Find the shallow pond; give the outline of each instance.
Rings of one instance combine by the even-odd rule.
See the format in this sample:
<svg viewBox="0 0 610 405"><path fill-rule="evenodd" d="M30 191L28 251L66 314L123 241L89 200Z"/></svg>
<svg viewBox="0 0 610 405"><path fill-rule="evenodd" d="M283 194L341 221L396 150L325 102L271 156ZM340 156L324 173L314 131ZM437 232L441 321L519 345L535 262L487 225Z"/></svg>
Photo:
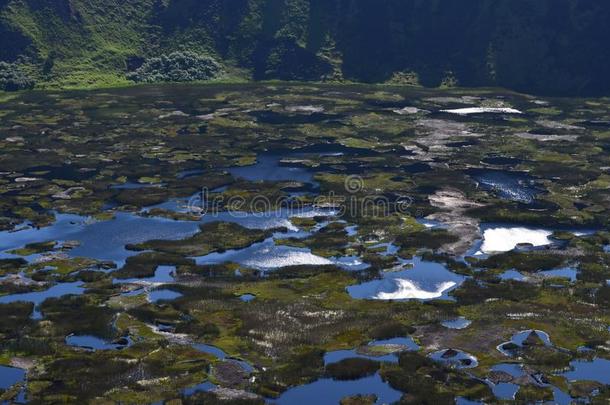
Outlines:
<svg viewBox="0 0 610 405"><path fill-rule="evenodd" d="M479 401L470 400L466 398L462 397L458 397L457 399L456 397L456 405L483 405L483 403Z"/></svg>
<svg viewBox="0 0 610 405"><path fill-rule="evenodd" d="M497 350L503 354L507 356L511 357L515 355L515 350L507 349L505 347L506 344L512 343L520 348L524 346L528 339L532 339L535 341L539 341L543 344L547 346L552 346L550 336L546 332L538 330L526 330L517 333L512 336L510 341L501 344L497 346Z"/></svg>
<svg viewBox="0 0 610 405"><path fill-rule="evenodd" d="M484 190L492 192L502 199L519 202L527 204L531 204L542 191L534 185L534 179L526 173L486 169L472 169L467 171L467 174L471 176L480 186Z"/></svg>
<svg viewBox="0 0 610 405"><path fill-rule="evenodd" d="M292 155L266 154L259 154L257 157L257 162L253 165L227 168L227 170L232 176L250 181L292 181L317 185L313 180L313 173L305 168L281 164L281 160L289 157Z"/></svg>
<svg viewBox="0 0 610 405"><path fill-rule="evenodd" d="M494 394L498 399L505 400L514 400L515 396L521 387L513 382L501 382L494 384L490 382L491 387ZM493 371L498 371L506 373L515 379L519 378L526 375L521 364L509 363L503 363L495 365L490 369ZM568 405L573 402L571 396L567 394L555 386L540 382L540 386L549 387L549 385L553 392L553 404L562 405Z"/></svg>
<svg viewBox="0 0 610 405"><path fill-rule="evenodd" d="M514 249L523 244L527 244L534 247L547 246L554 242L549 238L554 232L550 230L533 228L521 226L515 226L495 224L485 224L481 226L483 237L480 247L480 253L487 254L506 252Z"/></svg>
<svg viewBox="0 0 610 405"><path fill-rule="evenodd" d="M13 367L5 366L0 366L0 389L5 390L20 382L25 381L26 372L22 369Z"/></svg>
<svg viewBox="0 0 610 405"><path fill-rule="evenodd" d="M465 277L452 272L443 265L439 263L425 261L416 256L413 260L405 261L413 267L398 271L391 271L383 273L383 278L347 287L348 292L353 298L362 299L393 300L405 300L416 299L420 300L445 299L452 299L448 294L465 280Z"/></svg>
<svg viewBox="0 0 610 405"><path fill-rule="evenodd" d="M571 267L562 268L542 271L535 273L535 276L546 278L564 278L569 280L573 282L577 281L578 269ZM529 280L529 277L515 270L507 270L500 275L500 280L506 280L525 281Z"/></svg>
<svg viewBox="0 0 610 405"><path fill-rule="evenodd" d="M467 353L460 350L452 349L447 349L431 353L429 356L432 360L457 369L463 369L474 368L478 366L478 360L473 356Z"/></svg>
<svg viewBox="0 0 610 405"><path fill-rule="evenodd" d="M350 156L374 156L378 153L370 149L345 146L345 145L334 143L318 143L312 145L286 151L287 152L283 155L287 157L292 157L323 156L341 156L345 155Z"/></svg>
<svg viewBox="0 0 610 405"><path fill-rule="evenodd" d="M83 282L74 282L70 283L60 283L53 286L46 290L26 293L13 294L0 297L0 303L29 302L34 303L34 309L32 315L32 319L41 319L42 315L39 310L38 307L42 302L49 298L58 298L69 294L78 295L83 294L85 290L82 286Z"/></svg>
<svg viewBox="0 0 610 405"><path fill-rule="evenodd" d="M562 374L561 375L571 381L576 381L580 380L589 381L595 381L602 384L610 385L610 360L600 358L596 358L592 361L584 360L575 360L570 363L571 370Z"/></svg>
<svg viewBox="0 0 610 405"><path fill-rule="evenodd" d="M222 222L226 222L235 223L249 229L268 229L285 228L291 232L298 232L300 229L291 223L290 218L334 217L337 213L336 209L326 208L319 208L296 203L288 203L276 210L272 210L267 212L253 213L238 211L204 212L203 214L197 211L197 215L201 215L199 223ZM197 209L202 206L201 200L202 198L201 192L188 198L173 199L160 204L145 208L142 212L147 212L155 208L159 208L180 213L194 213L193 208Z"/></svg>
<svg viewBox="0 0 610 405"><path fill-rule="evenodd" d="M518 391L520 387L516 384L511 382L500 382L496 384L492 384L492 390L496 398L503 400L514 400L515 396ZM504 363L496 365L491 368L492 371L498 371L503 372L509 374L512 378L517 378L524 375L521 365L515 364Z"/></svg>
<svg viewBox="0 0 610 405"><path fill-rule="evenodd" d="M443 326L450 329L454 329L459 330L464 329L471 325L471 321L463 317L459 317L457 318L443 321L441 324Z"/></svg>
<svg viewBox="0 0 610 405"><path fill-rule="evenodd" d="M525 330L513 335L511 341L521 347L531 334L535 334L545 345L550 346L552 345L550 337L546 332L538 330Z"/></svg>
<svg viewBox="0 0 610 405"><path fill-rule="evenodd" d="M114 219L103 221L95 221L90 218L69 214L57 214L55 222L50 226L38 229L30 228L15 232L0 232L0 252L19 248L31 243L57 240L61 241L70 240L78 240L81 244L66 253L72 257L82 257L115 262L119 267L123 265L126 259L138 253L126 250L124 245L141 243L153 239L170 239L174 240L189 237L198 231L200 225L196 222L178 221L161 218L147 218L124 212L117 212Z"/></svg>
<svg viewBox="0 0 610 405"><path fill-rule="evenodd" d="M238 263L250 268L267 271L289 266L310 265L336 265L343 268L353 270L360 270L369 266L364 263L357 257L349 257L327 258L315 255L308 249L282 245L276 245L274 238L269 238L262 242L254 244L246 248L237 250L228 250L222 253L213 253L208 255L195 258L197 265L206 265L223 263L228 262Z"/></svg>
<svg viewBox="0 0 610 405"><path fill-rule="evenodd" d="M352 358L363 358L382 362L397 363L398 361L398 357L396 353L391 353L378 356L362 354L358 353L357 349L347 349L345 350L338 350L332 351L325 353L324 358L324 362L325 366L334 363L347 359Z"/></svg>
<svg viewBox="0 0 610 405"><path fill-rule="evenodd" d="M420 349L420 346L410 337L396 337L394 338L378 340L375 340L369 343L369 346L376 346L393 345L404 346L409 350L416 351Z"/></svg>
<svg viewBox="0 0 610 405"><path fill-rule="evenodd" d="M403 396L400 391L395 390L382 380L379 374L357 380L349 381L340 381L326 378L318 380L312 383L292 388L282 394L279 398L271 402L283 405L306 404L329 405L335 405L339 403L342 398L359 394L366 395L375 394L377 397L376 405L389 404L399 400Z"/></svg>
<svg viewBox="0 0 610 405"><path fill-rule="evenodd" d="M212 390L216 388L217 386L210 382L207 381L202 383L191 387L186 388L182 390L183 395L187 396L188 397L200 392L207 392Z"/></svg>
<svg viewBox="0 0 610 405"><path fill-rule="evenodd" d="M158 266L153 277L145 278L119 279L113 279L113 284L126 284L130 283L137 284L166 284L175 282L176 266Z"/></svg>
<svg viewBox="0 0 610 405"><path fill-rule="evenodd" d="M71 335L66 338L66 344L70 346L78 347L93 351L102 350L119 350L130 346L134 342L128 337L124 338L116 342L109 342L96 336L88 335Z"/></svg>
<svg viewBox="0 0 610 405"><path fill-rule="evenodd" d="M394 244L392 243L382 243L371 246L369 249L372 250L377 251L379 255L386 256L390 256L395 255L399 252L400 248Z"/></svg>
<svg viewBox="0 0 610 405"><path fill-rule="evenodd" d="M148 293L148 298L150 302L154 303L158 303L161 301L169 301L173 300L182 296L183 295L179 293L168 289L162 289L158 290L153 290Z"/></svg>
<svg viewBox="0 0 610 405"><path fill-rule="evenodd" d="M593 228L565 228L559 227L554 229L533 227L513 224L509 223L484 223L480 225L480 231L483 237L470 250L468 255L482 255L506 252L516 249L531 250L538 250L553 245L558 248L562 248L563 244L560 240L555 240L552 236L556 231L567 232L571 233L575 236L580 237L594 234L597 230Z"/></svg>
<svg viewBox="0 0 610 405"><path fill-rule="evenodd" d="M578 269L570 267L566 267L564 268L556 269L543 271L536 273L545 278L563 278L568 279L572 282L577 282Z"/></svg>
<svg viewBox="0 0 610 405"><path fill-rule="evenodd" d="M256 296L252 294L244 294L240 296L239 295L239 299L244 302L250 302L256 299Z"/></svg>
<svg viewBox="0 0 610 405"><path fill-rule="evenodd" d="M320 186L314 179L314 172L306 167L302 167L290 162L293 160L321 157L358 156L370 156L375 154L375 152L367 149L348 147L343 145L330 143L323 143L290 150L279 150L272 152L258 154L256 163L248 166L239 166L227 168L227 171L236 178L241 178L250 181L267 181L271 182L284 181L291 181L308 184L316 188Z"/></svg>
<svg viewBox="0 0 610 405"><path fill-rule="evenodd" d="M223 350L215 346L200 343L192 344L192 347L201 352L209 354L215 357L219 360L228 361L232 362L241 366L243 370L248 373L252 373L254 371L254 367L247 362L239 359L232 358L226 354Z"/></svg>
<svg viewBox="0 0 610 405"><path fill-rule="evenodd" d="M528 278L519 272L515 270L508 270L504 272L499 276L501 280L507 280L522 281L526 281Z"/></svg>
<svg viewBox="0 0 610 405"><path fill-rule="evenodd" d="M260 214L251 214L240 212L226 212L205 216L199 221L178 221L156 217L144 217L125 212L117 212L114 219L102 221L96 221L89 218L71 214L57 214L55 222L50 226L38 229L29 227L16 232L0 231L0 253L0 257L15 257L5 252L33 243L56 240L60 241L73 240L79 241L80 245L66 252L71 257L81 257L114 262L118 268L122 266L127 258L140 252L126 250L125 245L141 243L153 239L171 240L184 239L198 232L200 223L220 221L233 222L250 229L269 229L283 227L294 233L288 236L306 236L308 233L298 234L299 229L290 223L289 218L294 216L302 217L326 216L335 214L335 210L301 207L297 209L286 209Z"/></svg>
<svg viewBox="0 0 610 405"><path fill-rule="evenodd" d="M399 337L390 339L371 341L366 348L366 346L362 348L331 351L324 354L324 362L325 366L334 363L350 358L363 358L383 362L398 363L398 353L403 350L410 351L416 351L420 349L420 346L410 337ZM366 349L375 346L386 346L395 351L383 354L383 350L379 355L375 355L374 348L372 353L368 355Z"/></svg>
<svg viewBox="0 0 610 405"><path fill-rule="evenodd" d="M227 354L221 349L215 346L209 345L207 344L197 343L192 345L192 347L201 352L209 354L221 360L224 360L227 356Z"/></svg>
<svg viewBox="0 0 610 405"><path fill-rule="evenodd" d="M164 186L161 184L136 183L132 182L125 182L127 183L117 184L110 186L111 189L126 190L136 190L144 188L159 188Z"/></svg>

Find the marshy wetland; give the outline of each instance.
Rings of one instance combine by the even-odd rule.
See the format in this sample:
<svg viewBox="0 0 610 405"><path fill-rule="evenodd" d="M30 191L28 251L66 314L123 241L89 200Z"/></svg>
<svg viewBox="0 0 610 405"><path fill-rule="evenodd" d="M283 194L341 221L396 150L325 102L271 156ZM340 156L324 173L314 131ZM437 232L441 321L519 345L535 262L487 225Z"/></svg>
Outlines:
<svg viewBox="0 0 610 405"><path fill-rule="evenodd" d="M488 403L511 401L567 404L573 401L603 403L610 400L610 158L610 99L545 99L494 89L431 90L384 86L265 83L232 85L163 85L110 90L0 94L0 402L139 403L204 403L277 404Z"/></svg>

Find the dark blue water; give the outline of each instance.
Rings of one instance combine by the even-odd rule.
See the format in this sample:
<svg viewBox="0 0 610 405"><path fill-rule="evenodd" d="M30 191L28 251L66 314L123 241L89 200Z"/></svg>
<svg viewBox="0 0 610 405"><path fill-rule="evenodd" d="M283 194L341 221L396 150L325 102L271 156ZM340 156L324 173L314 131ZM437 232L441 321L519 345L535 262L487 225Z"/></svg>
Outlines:
<svg viewBox="0 0 610 405"><path fill-rule="evenodd" d="M249 166L235 167L228 168L229 173L235 177L244 179L250 181L294 181L303 183L316 184L313 180L313 174L305 168L286 166L281 165L280 162L285 156L273 154L260 154L257 158L257 163Z"/></svg>
<svg viewBox="0 0 610 405"><path fill-rule="evenodd" d="M217 386L210 382L207 381L200 384L190 387L183 389L182 392L186 397L191 396L199 392L207 392L212 390L216 388L216 387Z"/></svg>
<svg viewBox="0 0 610 405"><path fill-rule="evenodd" d="M499 198L528 204L532 203L541 192L539 188L535 186L534 181L527 173L482 169L472 169L467 172L474 180L478 182L482 189L495 193Z"/></svg>
<svg viewBox="0 0 610 405"><path fill-rule="evenodd" d="M560 389L554 386L550 386L553 392L554 398L554 403L558 405L569 405L573 403L573 400L571 396Z"/></svg>
<svg viewBox="0 0 610 405"><path fill-rule="evenodd" d="M219 348L211 345L203 344L195 344L191 345L197 350L204 353L210 354L217 358L221 360L224 360L227 356L225 352Z"/></svg>
<svg viewBox="0 0 610 405"><path fill-rule="evenodd" d="M463 397L459 397L457 398L456 399L456 405L483 405L483 403L479 401L475 401L467 399Z"/></svg>
<svg viewBox="0 0 610 405"><path fill-rule="evenodd" d="M504 383L502 382L491 386L494 394L498 399L507 400L513 400L515 396L519 389L519 385L512 383ZM524 375L521 365L517 364L502 363L504 364L499 364L492 367L491 370L496 371L502 371L507 373L513 377L513 378L517 378Z"/></svg>
<svg viewBox="0 0 610 405"><path fill-rule="evenodd" d="M501 382L492 386L492 391L496 398L502 400L514 400L515 396L519 389L519 385L512 383L507 383Z"/></svg>
<svg viewBox="0 0 610 405"><path fill-rule="evenodd" d="M148 293L149 300L154 303L157 303L161 301L169 301L173 300L182 296L183 295L179 293L171 290L165 289L161 289L159 290L155 290Z"/></svg>
<svg viewBox="0 0 610 405"><path fill-rule="evenodd" d="M561 375L572 381L584 380L587 381L595 381L602 384L610 385L610 360L599 358L597 358L591 361L585 360L575 360L570 363L572 370L562 374Z"/></svg>
<svg viewBox="0 0 610 405"><path fill-rule="evenodd" d="M360 394L365 395L373 394L377 396L376 404L389 404L397 401L403 396L401 392L393 389L383 382L379 374L374 374L376 375L352 381L338 381L330 379L321 379L309 384L292 388L285 392L277 399L272 402L282 405L308 404L325 405L337 405L341 399L347 396L352 396Z"/></svg>
<svg viewBox="0 0 610 405"><path fill-rule="evenodd" d="M25 380L25 376L26 374L25 370L17 368L5 366L0 366L0 389L6 390L16 384Z"/></svg>
<svg viewBox="0 0 610 405"><path fill-rule="evenodd" d="M254 369L250 364L245 361L229 357L224 351L217 347L211 345L205 344L197 343L192 345L192 347L201 352L209 354L215 357L219 360L223 360L230 361L239 365L243 368L242 369L248 373L253 373Z"/></svg>
<svg viewBox="0 0 610 405"><path fill-rule="evenodd" d="M80 282L73 282L71 283L59 283L46 290L42 291L25 293L13 294L0 297L0 303L28 302L32 302L35 306L32 315L32 319L41 319L42 316L37 307L44 301L49 298L58 298L70 294L79 295L84 293L85 289L81 287L84 283Z"/></svg>
<svg viewBox="0 0 610 405"><path fill-rule="evenodd" d="M161 184L152 184L142 183L126 182L126 183L111 185L110 187L111 189L128 190L135 190L145 188L159 188L164 186Z"/></svg>
<svg viewBox="0 0 610 405"><path fill-rule="evenodd" d="M503 363L495 365L491 368L491 370L496 371L501 371L506 373L512 376L512 377L517 378L525 374L524 373L524 372L521 365L520 364L510 363Z"/></svg>
<svg viewBox="0 0 610 405"><path fill-rule="evenodd" d="M195 176L201 175L205 172L204 171L203 169L192 169L188 170L184 170L178 173L177 172L176 178L180 179L184 179Z"/></svg>

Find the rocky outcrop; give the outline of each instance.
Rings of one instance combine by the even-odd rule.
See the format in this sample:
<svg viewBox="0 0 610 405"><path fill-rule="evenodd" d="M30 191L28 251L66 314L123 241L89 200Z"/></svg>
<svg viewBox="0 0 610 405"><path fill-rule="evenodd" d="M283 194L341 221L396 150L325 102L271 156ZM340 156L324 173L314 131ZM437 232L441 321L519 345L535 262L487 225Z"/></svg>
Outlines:
<svg viewBox="0 0 610 405"><path fill-rule="evenodd" d="M445 225L452 234L456 235L459 239L455 242L444 245L441 250L452 255L460 255L466 253L477 239L481 237L478 220L465 214L467 210L483 206L483 205L467 199L465 195L460 191L455 189L443 189L429 196L430 205L441 210L429 216L426 219L440 222Z"/></svg>

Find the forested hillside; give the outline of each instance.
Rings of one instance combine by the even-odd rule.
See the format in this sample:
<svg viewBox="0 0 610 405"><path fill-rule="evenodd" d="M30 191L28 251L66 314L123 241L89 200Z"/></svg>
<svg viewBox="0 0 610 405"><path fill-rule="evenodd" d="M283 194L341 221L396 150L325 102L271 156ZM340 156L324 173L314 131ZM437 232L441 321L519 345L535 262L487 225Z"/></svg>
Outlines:
<svg viewBox="0 0 610 405"><path fill-rule="evenodd" d="M610 44L610 3L603 1L567 0L161 0L0 0L0 58L36 80L39 85L74 86L79 87L127 83L127 73L139 67L148 59L183 50L214 59L222 66L225 78L353 81L418 83L426 86L453 85L473 86L496 85L532 93L571 95L597 95L610 93Z"/></svg>

